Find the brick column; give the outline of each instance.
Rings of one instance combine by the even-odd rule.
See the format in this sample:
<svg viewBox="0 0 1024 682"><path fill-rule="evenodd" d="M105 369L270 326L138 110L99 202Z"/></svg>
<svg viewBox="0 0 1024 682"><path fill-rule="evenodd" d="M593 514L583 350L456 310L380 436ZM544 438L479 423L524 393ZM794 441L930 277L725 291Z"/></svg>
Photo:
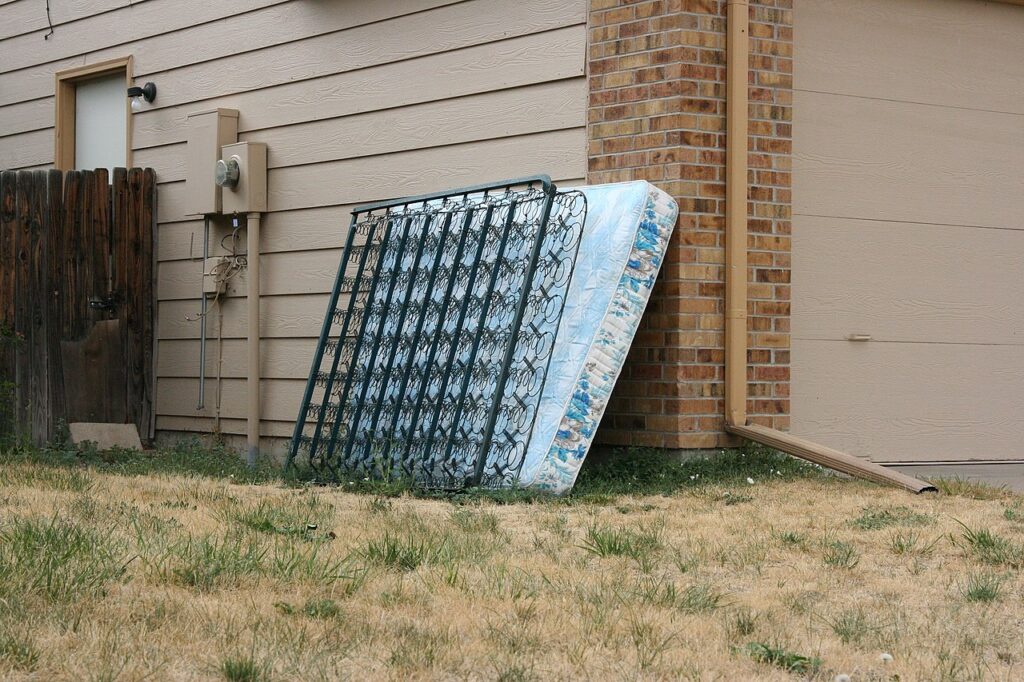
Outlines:
<svg viewBox="0 0 1024 682"><path fill-rule="evenodd" d="M724 390L724 259L726 3L722 0L590 0L589 31L588 181L593 184L645 178L668 192L680 203L680 219L655 292L598 435L601 443L675 448L709 448L736 444L723 430ZM750 123L748 143L750 170L749 212L748 411L752 421L785 430L789 424L792 44L792 0L751 0Z"/></svg>

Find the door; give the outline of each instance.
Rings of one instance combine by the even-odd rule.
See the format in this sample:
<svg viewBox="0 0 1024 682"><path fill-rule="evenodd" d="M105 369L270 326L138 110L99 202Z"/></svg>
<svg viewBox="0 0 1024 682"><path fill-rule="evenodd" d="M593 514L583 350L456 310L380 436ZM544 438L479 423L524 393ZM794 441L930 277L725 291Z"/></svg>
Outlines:
<svg viewBox="0 0 1024 682"><path fill-rule="evenodd" d="M1024 459L1024 419L1020 414L1024 375L1024 6L977 0L798 0L795 6L792 361L792 430L795 434L881 462L957 462Z"/></svg>

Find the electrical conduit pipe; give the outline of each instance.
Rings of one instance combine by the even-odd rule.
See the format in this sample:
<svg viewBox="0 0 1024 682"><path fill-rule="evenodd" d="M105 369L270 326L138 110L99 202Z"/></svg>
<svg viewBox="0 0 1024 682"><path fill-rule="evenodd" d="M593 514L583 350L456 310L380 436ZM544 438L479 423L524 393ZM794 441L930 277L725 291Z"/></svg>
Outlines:
<svg viewBox="0 0 1024 682"><path fill-rule="evenodd" d="M260 303L260 261L259 257L260 229L260 212L249 212L247 216L247 357L247 462L250 467L255 466L258 460L260 440Z"/></svg>
<svg viewBox="0 0 1024 682"><path fill-rule="evenodd" d="M746 412L747 384L747 264L748 126L749 0L727 0L727 61L726 246L725 281L726 286L725 319L725 431L764 444L792 455L852 476L880 483L899 486L917 493L937 490L931 484L883 467L867 460L820 445L765 426L748 424Z"/></svg>

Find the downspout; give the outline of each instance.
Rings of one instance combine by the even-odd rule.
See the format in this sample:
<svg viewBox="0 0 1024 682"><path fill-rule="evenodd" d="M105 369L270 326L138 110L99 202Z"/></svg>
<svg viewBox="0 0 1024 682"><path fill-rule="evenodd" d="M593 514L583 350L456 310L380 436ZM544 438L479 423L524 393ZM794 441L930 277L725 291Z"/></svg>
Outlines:
<svg viewBox="0 0 1024 682"><path fill-rule="evenodd" d="M726 126L727 138L725 282L726 286L725 317L725 431L770 446L789 454L852 476L879 483L896 485L917 493L937 490L932 485L857 457L764 426L748 424L746 412L747 386L747 233L748 157L749 0L727 0L727 101Z"/></svg>

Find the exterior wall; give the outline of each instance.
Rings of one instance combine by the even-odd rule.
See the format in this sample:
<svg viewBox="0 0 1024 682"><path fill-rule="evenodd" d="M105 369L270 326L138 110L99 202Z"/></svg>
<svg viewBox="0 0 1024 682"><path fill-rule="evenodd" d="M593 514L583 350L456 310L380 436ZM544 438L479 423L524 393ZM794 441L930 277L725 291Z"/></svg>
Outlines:
<svg viewBox="0 0 1024 682"><path fill-rule="evenodd" d="M734 443L722 430L724 405L724 258L726 1L720 0L590 0L589 33L588 182L596 183L646 178L672 194L680 204L679 224L651 304L601 430L602 442L674 448L706 448ZM751 421L782 429L789 427L790 297L792 46L792 0L751 0L749 250L749 412Z"/></svg>
<svg viewBox="0 0 1024 682"><path fill-rule="evenodd" d="M978 461L1024 460L1024 423L1019 414L1024 385L1024 191L1024 7L978 0L797 0L794 9L797 22L794 115L793 364L792 433L879 462L962 462L972 476L1015 470L1010 464L983 466ZM951 468L918 468L919 473L949 475ZM850 343L851 332L870 336L870 342Z"/></svg>
<svg viewBox="0 0 1024 682"><path fill-rule="evenodd" d="M58 3L53 9L54 31L48 40L44 2L18 0L0 5L0 168L45 168L53 163L54 72L119 56L133 56L135 81L157 83L155 103L133 116L133 165L154 167L159 181L157 431L208 431L214 428L215 381L208 379L206 409L196 412L199 323L184 320L198 311L203 223L186 216L185 147L187 114L216 107L239 109L240 139L269 143L269 209L262 227L262 303L264 435L290 436L343 242L349 206L367 201L543 172L562 185L582 184L586 166L586 0L411 0L310 2L306 0L149 0ZM223 433L245 433L245 283L242 275L223 304ZM207 378L218 374L217 314L210 318ZM214 255L231 227L222 221L214 228Z"/></svg>

